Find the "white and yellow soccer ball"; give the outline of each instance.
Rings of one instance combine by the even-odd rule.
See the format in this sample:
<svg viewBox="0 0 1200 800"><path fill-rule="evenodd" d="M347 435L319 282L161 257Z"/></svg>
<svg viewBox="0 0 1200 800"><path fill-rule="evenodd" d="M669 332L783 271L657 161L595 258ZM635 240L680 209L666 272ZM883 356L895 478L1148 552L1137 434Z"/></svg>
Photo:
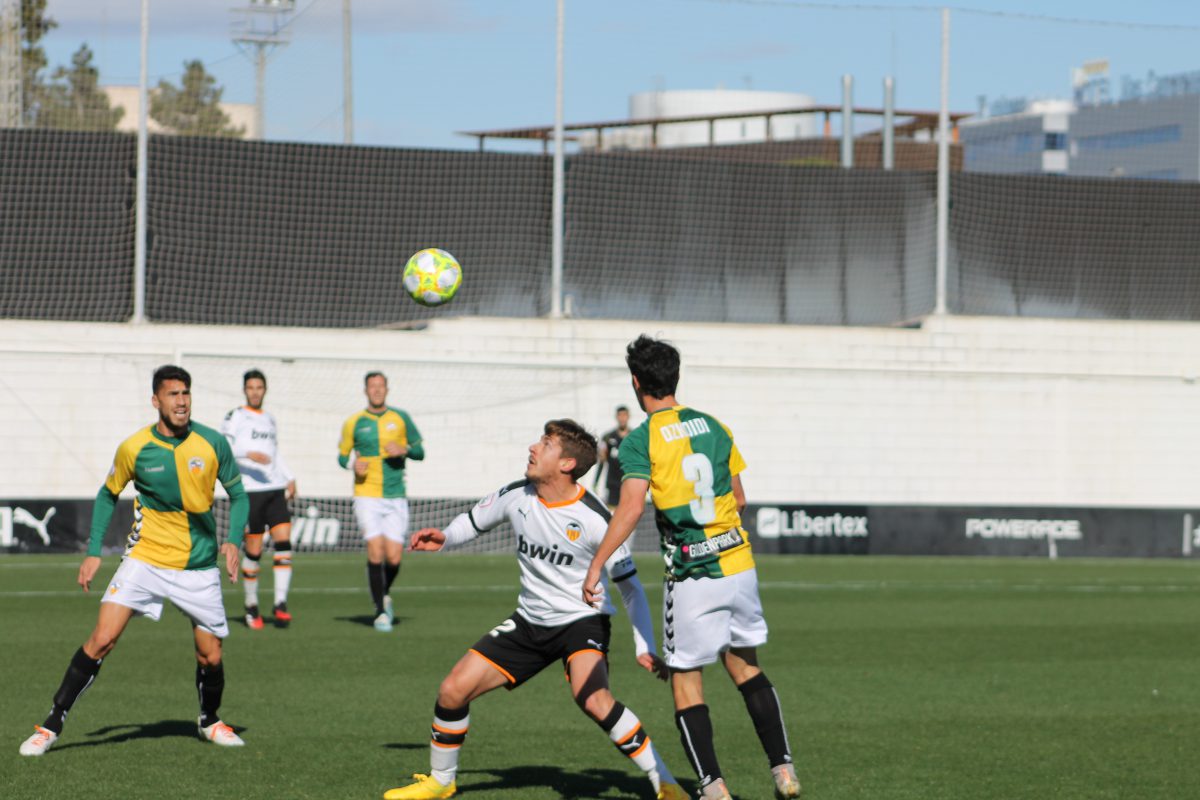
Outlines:
<svg viewBox="0 0 1200 800"><path fill-rule="evenodd" d="M415 253L408 261L403 272L403 284L405 289L415 302L425 306L436 306L443 305L451 301L461 286L462 280L462 269L455 257L445 250L434 248L427 248Z"/></svg>

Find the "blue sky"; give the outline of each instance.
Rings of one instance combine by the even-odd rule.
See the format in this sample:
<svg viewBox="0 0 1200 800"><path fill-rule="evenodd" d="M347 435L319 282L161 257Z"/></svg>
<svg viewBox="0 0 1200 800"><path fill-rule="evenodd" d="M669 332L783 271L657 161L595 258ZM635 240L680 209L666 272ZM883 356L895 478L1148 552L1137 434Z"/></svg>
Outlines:
<svg viewBox="0 0 1200 800"><path fill-rule="evenodd" d="M566 121L585 122L625 118L630 94L657 89L757 89L806 93L821 103L839 103L841 74L855 75L857 104L880 104L882 77L895 75L899 106L932 109L937 106L940 18L934 7L881 0L868 4L795 2L791 0L566 0ZM555 0L353 0L355 140L361 144L409 147L466 148L475 144L455 131L545 125L553 123ZM952 109L972 112L980 97L1068 97L1070 68L1090 59L1109 58L1114 77L1200 70L1200 4L1165 0L1069 2L1065 0L963 0L952 14ZM267 138L293 141L341 142L341 0L298 0L291 45L274 55L267 69ZM225 100L250 103L254 97L254 69L228 38L234 1L151 0L150 76L177 81L184 60L200 58L225 88ZM44 41L52 64L65 63L83 41L93 48L104 84L137 84L139 0L50 0L48 12L61 25ZM1034 19L1027 15L1100 21L1112 24Z"/></svg>

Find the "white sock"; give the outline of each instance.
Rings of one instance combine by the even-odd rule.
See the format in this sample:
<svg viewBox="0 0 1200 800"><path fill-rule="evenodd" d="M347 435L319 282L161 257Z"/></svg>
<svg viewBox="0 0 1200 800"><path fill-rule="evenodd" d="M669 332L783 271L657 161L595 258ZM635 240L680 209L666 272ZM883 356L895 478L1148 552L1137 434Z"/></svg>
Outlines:
<svg viewBox="0 0 1200 800"><path fill-rule="evenodd" d="M241 566L245 602L246 606L258 607L258 597L257 590L260 565L258 559L253 559L244 554Z"/></svg>
<svg viewBox="0 0 1200 800"><path fill-rule="evenodd" d="M274 604L278 605L287 601L292 574L292 552L288 550L283 552L275 552L274 557L273 575L274 579Z"/></svg>
<svg viewBox="0 0 1200 800"><path fill-rule="evenodd" d="M674 782L673 777L666 768L641 725L637 715L626 707L622 712L616 723L608 733L609 737L619 749L647 774L656 792L660 790L662 781Z"/></svg>
<svg viewBox="0 0 1200 800"><path fill-rule="evenodd" d="M431 776L445 787L455 781L461 744L444 745L433 739L430 748ZM465 737L469 726L469 714L459 720L447 721L434 716L433 729L434 734L448 734L456 738Z"/></svg>

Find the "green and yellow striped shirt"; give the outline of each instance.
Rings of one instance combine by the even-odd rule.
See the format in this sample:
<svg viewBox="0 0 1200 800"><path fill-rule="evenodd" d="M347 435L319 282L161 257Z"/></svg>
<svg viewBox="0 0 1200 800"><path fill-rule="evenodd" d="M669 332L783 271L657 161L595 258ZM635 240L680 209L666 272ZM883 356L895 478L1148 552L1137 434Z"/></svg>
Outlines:
<svg viewBox="0 0 1200 800"><path fill-rule="evenodd" d="M339 447L339 464L344 468L349 466L351 452L357 453L356 458L368 464L366 476L355 475L354 495L362 497L406 498L404 469L407 460L423 460L425 455L420 433L409 415L403 410L388 407L378 413L365 409L351 416L343 425ZM385 447L389 442L407 448L407 455L400 457L387 457Z"/></svg>
<svg viewBox="0 0 1200 800"><path fill-rule="evenodd" d="M742 527L731 480L746 468L729 430L713 416L682 406L656 411L626 437L619 453L625 480L636 478L649 481L668 576L676 580L731 575L754 567L748 535Z"/></svg>
<svg viewBox="0 0 1200 800"><path fill-rule="evenodd" d="M241 476L227 439L215 430L193 422L186 436L181 439L162 435L154 425L140 430L119 445L109 475L95 498L88 554L97 557L119 494L131 480L136 487L133 525L125 555L155 566L172 569L208 569L216 566L217 542L216 522L212 510L216 480L220 481L231 498L230 542L240 546L250 505L241 482Z"/></svg>

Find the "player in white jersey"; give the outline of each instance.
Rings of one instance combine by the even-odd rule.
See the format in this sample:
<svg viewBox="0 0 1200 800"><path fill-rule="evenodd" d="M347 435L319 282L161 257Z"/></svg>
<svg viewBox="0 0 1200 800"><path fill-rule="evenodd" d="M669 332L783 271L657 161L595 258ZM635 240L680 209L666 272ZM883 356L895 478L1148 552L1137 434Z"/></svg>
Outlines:
<svg viewBox="0 0 1200 800"><path fill-rule="evenodd" d="M274 417L262 408L267 386L264 374L255 368L243 375L243 389L247 404L229 411L220 430L229 440L251 502L241 569L244 583L246 626L253 630L261 630L264 625L259 609L258 584L264 532L271 534L274 551L273 562L274 594L273 620L277 627L286 628L292 620L287 604L292 572L292 546L290 540L291 514L287 503L296 495L296 481L279 454L277 427Z"/></svg>
<svg viewBox="0 0 1200 800"><path fill-rule="evenodd" d="M433 551L462 544L508 520L515 529L522 587L515 613L484 635L457 663L440 685L432 723L429 775L417 774L415 783L385 792L385 800L445 799L455 794L459 752L469 728L469 702L499 687L516 688L555 661L562 661L576 703L649 778L658 800L683 800L687 796L663 763L636 715L616 700L609 689L607 659L611 615L615 610L607 597L599 610L582 602L582 584L589 562L605 533L610 515L604 505L577 483L596 461L596 439L571 419L546 422L542 439L530 446L525 478L488 495L442 530L427 528L411 534L410 549ZM606 563L607 574L619 588L633 625L637 663L665 680L666 667L656 654L648 604L628 550L623 548Z"/></svg>

